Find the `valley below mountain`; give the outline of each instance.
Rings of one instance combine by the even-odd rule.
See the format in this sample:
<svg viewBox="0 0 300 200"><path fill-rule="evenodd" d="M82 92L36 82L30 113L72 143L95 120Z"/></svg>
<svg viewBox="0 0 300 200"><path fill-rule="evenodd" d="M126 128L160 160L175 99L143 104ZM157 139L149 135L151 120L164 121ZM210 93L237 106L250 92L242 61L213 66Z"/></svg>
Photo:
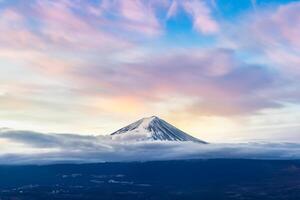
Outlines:
<svg viewBox="0 0 300 200"><path fill-rule="evenodd" d="M39 166L35 165L19 166L0 166L0 200L38 200L42 199L46 200L50 199L79 200L83 199L87 200L132 199L150 199L154 200L167 199L174 199L237 200L266 200L281 199L298 200L300 197L300 161L288 161L232 159L212 159L208 160L192 160L170 161L140 162L85 164L64 164Z"/></svg>

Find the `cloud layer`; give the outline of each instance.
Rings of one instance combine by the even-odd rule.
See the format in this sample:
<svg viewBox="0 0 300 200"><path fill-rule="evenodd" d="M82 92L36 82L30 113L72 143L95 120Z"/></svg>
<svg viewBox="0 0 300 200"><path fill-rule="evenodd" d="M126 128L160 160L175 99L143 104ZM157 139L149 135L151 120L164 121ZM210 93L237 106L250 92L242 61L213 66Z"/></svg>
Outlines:
<svg viewBox="0 0 300 200"><path fill-rule="evenodd" d="M6 151L3 147L0 157L0 164L42 164L65 163L80 163L103 162L143 161L160 160L187 159L233 158L252 159L299 159L300 151L300 144L286 143L265 143L223 144L202 144L190 142L164 142L154 141L144 142L120 141L112 140L107 136L85 136L66 134L46 134L34 132L9 130L8 129L0 131L0 140L6 139ZM13 152L17 149L9 150L9 146L15 144L21 144L19 152Z"/></svg>

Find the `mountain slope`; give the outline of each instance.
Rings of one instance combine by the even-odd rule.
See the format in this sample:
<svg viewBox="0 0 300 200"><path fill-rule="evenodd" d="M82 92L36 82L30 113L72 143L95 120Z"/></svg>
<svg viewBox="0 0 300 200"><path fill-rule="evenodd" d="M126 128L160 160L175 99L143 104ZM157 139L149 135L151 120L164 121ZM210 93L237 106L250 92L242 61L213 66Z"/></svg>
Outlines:
<svg viewBox="0 0 300 200"><path fill-rule="evenodd" d="M139 141L150 140L173 141L190 141L202 143L207 143L203 141L193 137L186 133L180 130L163 120L155 116L151 116L153 117L145 118L141 119L111 134L111 135L113 139L135 140Z"/></svg>

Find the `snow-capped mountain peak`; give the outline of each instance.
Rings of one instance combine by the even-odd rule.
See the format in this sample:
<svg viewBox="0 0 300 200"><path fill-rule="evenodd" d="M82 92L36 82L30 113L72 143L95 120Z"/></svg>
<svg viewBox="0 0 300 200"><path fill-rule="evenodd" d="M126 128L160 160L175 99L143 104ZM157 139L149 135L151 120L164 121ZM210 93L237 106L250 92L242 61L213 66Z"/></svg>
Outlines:
<svg viewBox="0 0 300 200"><path fill-rule="evenodd" d="M140 126L145 128L148 127L149 127L149 126L153 121L158 119L158 117L154 116L150 116L152 117L144 118L142 119L141 122Z"/></svg>
<svg viewBox="0 0 300 200"><path fill-rule="evenodd" d="M180 130L163 120L155 116L150 116L152 117L143 118L111 134L111 137L116 140L128 140L145 141L150 140L155 141L153 140L170 141L192 141L194 142L207 143L203 141L193 137L186 133Z"/></svg>

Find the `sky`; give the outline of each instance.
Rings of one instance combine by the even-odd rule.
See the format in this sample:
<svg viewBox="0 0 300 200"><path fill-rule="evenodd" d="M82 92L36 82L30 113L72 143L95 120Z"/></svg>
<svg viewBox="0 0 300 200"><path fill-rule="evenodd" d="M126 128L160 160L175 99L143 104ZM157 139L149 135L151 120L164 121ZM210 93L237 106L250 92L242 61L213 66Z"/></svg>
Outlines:
<svg viewBox="0 0 300 200"><path fill-rule="evenodd" d="M75 133L85 135L102 135L111 133L120 128L141 118L156 115L188 133L203 140L210 142L280 141L289 142L299 141L300 135L300 1L282 0L104 0L0 0L0 127L18 130L24 130L48 133Z"/></svg>

